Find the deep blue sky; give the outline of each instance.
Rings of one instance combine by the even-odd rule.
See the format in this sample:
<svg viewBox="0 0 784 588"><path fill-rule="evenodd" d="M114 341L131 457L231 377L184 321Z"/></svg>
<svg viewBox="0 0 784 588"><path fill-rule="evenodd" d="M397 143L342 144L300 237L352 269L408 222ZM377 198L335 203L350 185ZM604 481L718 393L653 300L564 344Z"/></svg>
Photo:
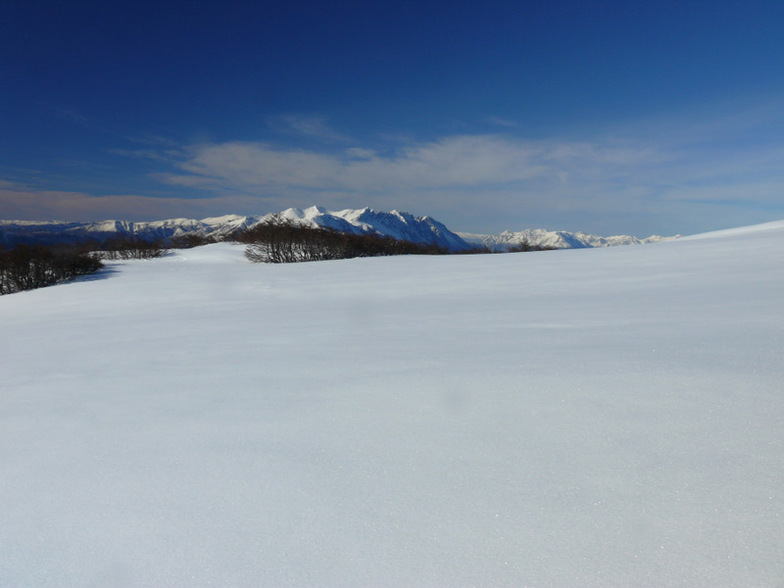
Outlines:
<svg viewBox="0 0 784 588"><path fill-rule="evenodd" d="M262 213L317 204L333 209L370 207L432 215L456 230L487 232L535 227L613 234L688 233L784 218L784 2L519 1L462 3L425 1L321 2L5 1L0 8L0 218L81 220L115 218L132 220Z"/></svg>

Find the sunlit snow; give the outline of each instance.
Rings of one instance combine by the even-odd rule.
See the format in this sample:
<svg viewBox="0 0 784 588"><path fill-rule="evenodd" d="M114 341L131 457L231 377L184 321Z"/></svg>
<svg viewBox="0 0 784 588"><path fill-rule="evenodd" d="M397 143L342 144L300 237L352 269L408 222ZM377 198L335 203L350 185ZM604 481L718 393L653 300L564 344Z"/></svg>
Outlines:
<svg viewBox="0 0 784 588"><path fill-rule="evenodd" d="M779 586L784 578L784 222L689 239L617 248L495 255L376 258L288 265L253 265L244 259L241 247L223 243L179 252L158 260L112 263L99 277L0 298L0 586Z"/></svg>

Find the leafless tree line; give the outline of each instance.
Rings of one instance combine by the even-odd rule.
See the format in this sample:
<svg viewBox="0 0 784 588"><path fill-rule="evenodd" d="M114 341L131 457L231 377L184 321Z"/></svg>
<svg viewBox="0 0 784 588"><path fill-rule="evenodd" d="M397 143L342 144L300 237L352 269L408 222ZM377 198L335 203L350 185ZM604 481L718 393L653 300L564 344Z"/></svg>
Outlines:
<svg viewBox="0 0 784 588"><path fill-rule="evenodd" d="M558 248L551 246L534 244L527 237L523 237L515 244L511 245L507 248L507 252L511 253L520 252L544 251L555 250Z"/></svg>
<svg viewBox="0 0 784 588"><path fill-rule="evenodd" d="M54 284L98 271L103 265L98 256L82 248L69 246L51 247L40 245L19 245L13 249L0 251L0 295L49 286Z"/></svg>
<svg viewBox="0 0 784 588"><path fill-rule="evenodd" d="M150 259L160 257L166 254L168 250L161 241L149 241L131 237L120 236L109 239L101 243L96 243L92 245L102 259L111 260L144 259Z"/></svg>
<svg viewBox="0 0 784 588"><path fill-rule="evenodd" d="M246 244L245 255L251 261L269 263L285 263L315 261L364 257L412 254L445 254L449 251L435 245L420 244L372 234L350 234L328 228L300 225L288 219L275 217L257 225L234 236L235 240Z"/></svg>
<svg viewBox="0 0 784 588"><path fill-rule="evenodd" d="M102 260L139 259L148 259L163 256L169 250L159 241L148 241L127 237L116 237L102 242L89 241L78 244L59 244L55 245L29 244L19 244L12 248L0 248L0 295L7 294L49 286L81 276L94 273L103 267ZM181 243L186 247L192 240Z"/></svg>

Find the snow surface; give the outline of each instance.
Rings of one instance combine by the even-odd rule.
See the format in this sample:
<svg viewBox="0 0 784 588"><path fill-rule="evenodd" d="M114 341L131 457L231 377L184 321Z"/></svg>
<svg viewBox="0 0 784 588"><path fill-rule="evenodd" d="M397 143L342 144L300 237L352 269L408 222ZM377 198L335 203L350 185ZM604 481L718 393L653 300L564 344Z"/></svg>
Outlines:
<svg viewBox="0 0 784 588"><path fill-rule="evenodd" d="M241 247L225 243L183 251L159 260L117 262L96 278L0 298L0 586L784 586L784 306L784 222L756 228L635 247L474 256L374 258L290 265L254 265L244 260Z"/></svg>

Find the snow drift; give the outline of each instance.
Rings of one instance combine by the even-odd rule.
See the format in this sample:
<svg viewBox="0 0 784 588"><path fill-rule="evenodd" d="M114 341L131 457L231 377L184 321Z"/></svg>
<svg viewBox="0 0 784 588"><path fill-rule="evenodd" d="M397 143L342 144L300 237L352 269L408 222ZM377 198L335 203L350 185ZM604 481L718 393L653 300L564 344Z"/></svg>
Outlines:
<svg viewBox="0 0 784 588"><path fill-rule="evenodd" d="M0 586L781 586L784 581L784 401L781 390L784 343L784 222L744 230L635 247L484 256L392 257L290 265L254 265L243 260L242 248L226 243L180 251L161 260L118 262L91 279L0 298L2 378L0 400Z"/></svg>

